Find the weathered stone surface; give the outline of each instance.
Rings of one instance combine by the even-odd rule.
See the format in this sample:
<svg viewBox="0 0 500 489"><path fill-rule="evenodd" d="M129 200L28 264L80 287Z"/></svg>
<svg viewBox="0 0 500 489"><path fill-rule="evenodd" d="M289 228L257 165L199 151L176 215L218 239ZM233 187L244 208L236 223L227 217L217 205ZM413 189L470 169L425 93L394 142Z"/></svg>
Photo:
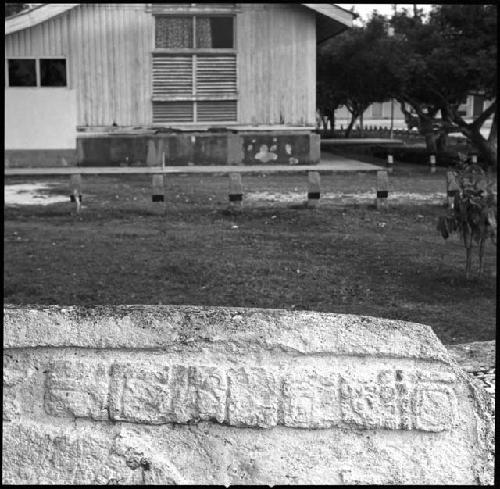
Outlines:
<svg viewBox="0 0 500 489"><path fill-rule="evenodd" d="M278 400L280 395L279 388L279 384L276 373L269 369L240 367L229 371L228 421L230 425L237 426L246 426L269 427L276 426L278 419Z"/></svg>
<svg viewBox="0 0 500 489"><path fill-rule="evenodd" d="M492 482L492 425L485 393L456 365L427 326L378 319L318 313L194 307L125 307L88 309L51 307L38 310L9 307L5 310L3 482L81 484L107 483L292 484L304 483L463 484Z"/></svg>
<svg viewBox="0 0 500 489"><path fill-rule="evenodd" d="M68 360L53 363L49 368L46 379L45 409L48 414L89 418L100 420L108 419L108 369L106 365L89 361L83 362L76 362Z"/></svg>
<svg viewBox="0 0 500 489"><path fill-rule="evenodd" d="M160 367L153 365L128 364L114 363L110 383L110 410L112 420L155 424L170 423L185 423L203 420L214 420L218 422L224 422L226 413L226 376L223 370L213 366L196 366L174 365Z"/></svg>
<svg viewBox="0 0 500 489"><path fill-rule="evenodd" d="M110 381L109 401L110 405L110 418L116 421L122 420L124 421L156 424L169 422L171 398L169 382L170 370L169 366L153 368L139 364L130 363L126 364L120 363L115 363L112 368L112 377Z"/></svg>
<svg viewBox="0 0 500 489"><path fill-rule="evenodd" d="M292 369L284 379L282 403L283 407L283 417L280 424L291 427L304 428L327 428L339 425L341 420L339 390L339 374L331 369L321 370L315 367Z"/></svg>

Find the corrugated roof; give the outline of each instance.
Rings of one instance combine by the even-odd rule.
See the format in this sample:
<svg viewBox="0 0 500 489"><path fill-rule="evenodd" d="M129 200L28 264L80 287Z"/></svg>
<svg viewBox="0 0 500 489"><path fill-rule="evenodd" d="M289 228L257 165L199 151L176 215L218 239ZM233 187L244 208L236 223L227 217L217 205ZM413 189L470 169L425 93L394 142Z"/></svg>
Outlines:
<svg viewBox="0 0 500 489"><path fill-rule="evenodd" d="M38 4L27 10L5 19L5 35L13 33L17 31L29 28L34 26L63 13L81 4ZM325 18L331 19L340 24L339 29L334 29L335 33L332 35L352 26L353 17L352 13L333 4L304 4L302 5L314 11L318 14Z"/></svg>

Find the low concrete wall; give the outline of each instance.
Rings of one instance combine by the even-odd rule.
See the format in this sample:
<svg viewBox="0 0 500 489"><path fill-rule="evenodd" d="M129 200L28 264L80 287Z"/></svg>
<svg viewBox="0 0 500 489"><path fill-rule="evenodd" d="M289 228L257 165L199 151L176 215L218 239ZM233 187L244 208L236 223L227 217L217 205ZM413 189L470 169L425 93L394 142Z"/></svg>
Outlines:
<svg viewBox="0 0 500 489"><path fill-rule="evenodd" d="M161 165L164 153L166 165L209 165L242 164L319 164L319 135L306 132L300 133L277 131L267 131L265 132L244 132L240 133L226 132L201 132L147 135L125 135L109 134L79 135L78 140L78 161L81 166L136 166Z"/></svg>
<svg viewBox="0 0 500 489"><path fill-rule="evenodd" d="M4 402L2 481L6 483L109 484L159 483L230 484L492 484L492 463L487 458L494 439L485 395L453 361L428 326L366 317L273 310L178 306L130 306L83 308L21 308L10 306L4 308Z"/></svg>
<svg viewBox="0 0 500 489"><path fill-rule="evenodd" d="M77 153L76 149L32 150L4 150L4 156L5 168L33 168L75 166L77 163Z"/></svg>

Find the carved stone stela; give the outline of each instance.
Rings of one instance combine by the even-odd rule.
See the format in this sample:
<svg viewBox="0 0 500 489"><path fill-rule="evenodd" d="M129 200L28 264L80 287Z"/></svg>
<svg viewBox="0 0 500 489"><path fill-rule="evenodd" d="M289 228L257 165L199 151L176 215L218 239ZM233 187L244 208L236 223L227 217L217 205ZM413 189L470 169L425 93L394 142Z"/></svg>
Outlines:
<svg viewBox="0 0 500 489"><path fill-rule="evenodd" d="M487 397L453 361L430 328L419 324L356 316L273 310L184 306L103 306L92 308L27 308L8 306L4 310L2 483L15 484L284 484L488 484L493 482L493 424L486 405Z"/></svg>
<svg viewBox="0 0 500 489"><path fill-rule="evenodd" d="M454 377L449 374L435 375L432 380L422 371L383 370L375 373L372 380L358 380L354 374L341 374L333 370L318 372L311 368L297 368L288 371L259 367L222 368L204 365L175 365L155 366L115 362L109 365L92 361L59 361L51 364L46 374L44 405L46 414L54 416L133 422L153 425L171 423L189 424L201 421L211 421L232 426L269 428L279 425L295 428L328 428L353 425L360 428L371 429L441 431L450 429L456 417L457 400L453 389Z"/></svg>

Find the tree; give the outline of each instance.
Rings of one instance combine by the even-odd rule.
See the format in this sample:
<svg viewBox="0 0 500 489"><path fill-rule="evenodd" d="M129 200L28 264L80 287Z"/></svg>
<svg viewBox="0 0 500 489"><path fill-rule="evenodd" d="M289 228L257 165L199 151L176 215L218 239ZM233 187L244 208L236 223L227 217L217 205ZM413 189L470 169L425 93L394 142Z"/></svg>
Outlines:
<svg viewBox="0 0 500 489"><path fill-rule="evenodd" d="M435 5L427 20L421 15L410 16L405 12L394 15L391 20L396 34L391 41L391 72L398 81L397 97L405 112L410 105L419 116L421 131L426 138L428 149L433 152L439 149L438 140L444 141L448 132L459 131L472 143L488 165L496 167L497 163L496 145L497 107L497 5L462 4L458 5ZM459 106L466 101L468 95L480 95L493 102L469 124L459 112ZM488 140L481 135L480 128L493 115L492 131ZM436 119L440 112L441 120Z"/></svg>
<svg viewBox="0 0 500 489"><path fill-rule="evenodd" d="M344 104L351 114L351 120L345 133L348 138L356 119L361 116L372 103L385 101L393 94L395 78L388 69L387 38L385 31L387 20L382 16L375 14L364 27L354 27L338 36L326 42L318 48L317 79L317 96L318 106L323 114L330 116L336 108Z"/></svg>
<svg viewBox="0 0 500 489"><path fill-rule="evenodd" d="M455 196L453 208L447 215L439 218L437 227L444 239L448 238L451 233L458 232L463 240L466 251L466 280L470 278L471 268L472 246L474 240L479 246L479 275L483 273L484 257L484 249L487 238L491 239L496 246L497 222L497 203L495 195L492 190L492 185L484 171L480 166L467 160L464 155L459 154L461 165L455 173L459 188Z"/></svg>
<svg viewBox="0 0 500 489"><path fill-rule="evenodd" d="M5 17L8 17L20 12L26 8L27 8L28 4L18 3L5 3Z"/></svg>

